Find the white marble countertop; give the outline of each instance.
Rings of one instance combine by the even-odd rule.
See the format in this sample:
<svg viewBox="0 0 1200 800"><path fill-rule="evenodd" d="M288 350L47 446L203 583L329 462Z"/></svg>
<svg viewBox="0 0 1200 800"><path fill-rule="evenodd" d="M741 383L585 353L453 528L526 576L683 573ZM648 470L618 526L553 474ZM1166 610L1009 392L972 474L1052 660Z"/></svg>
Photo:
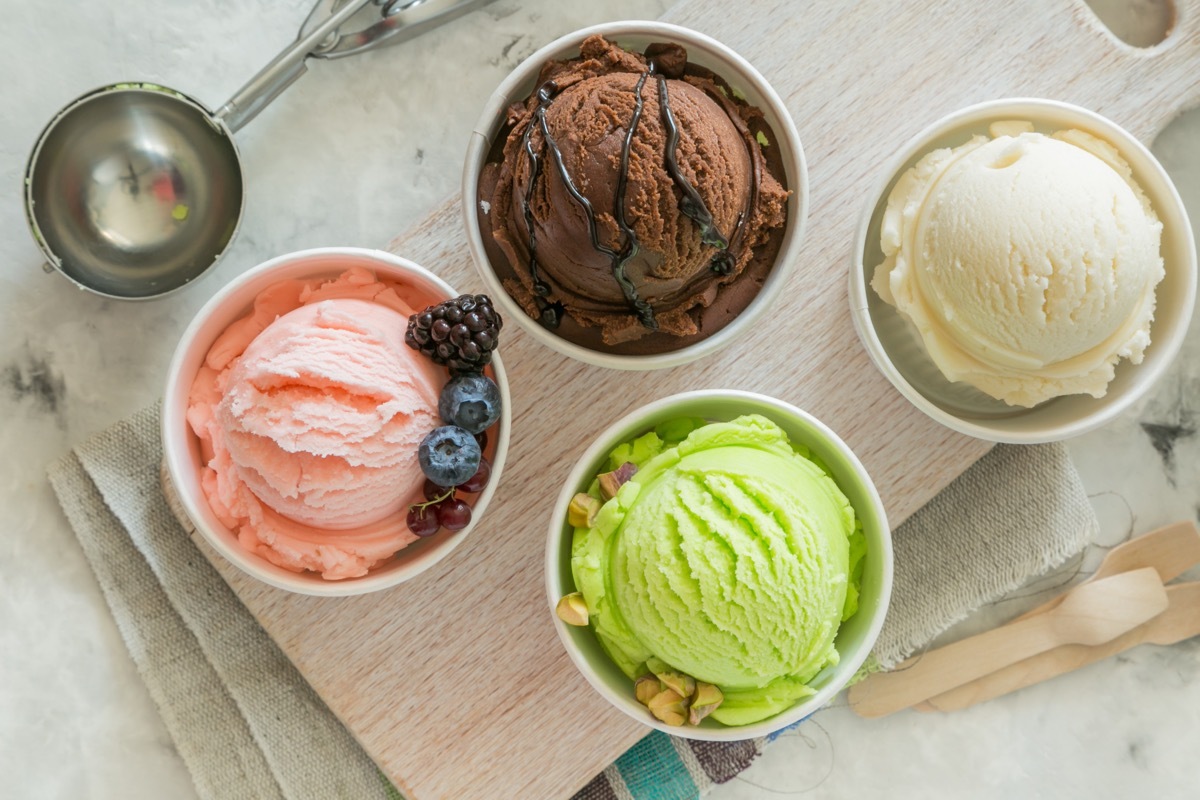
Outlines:
<svg viewBox="0 0 1200 800"><path fill-rule="evenodd" d="M165 300L140 303L111 302L81 292L57 275L44 275L21 209L20 181L28 151L44 123L69 100L95 86L125 80L161 81L216 107L292 38L311 0L195 0L189 3L107 0L66 4L0 2L7 42L0 52L6 102L0 130L0 305L0 451L8 454L0 476L0 763L4 796L18 798L194 798L189 779L122 643L96 584L43 475L46 465L89 435L156 399L176 337L196 309L227 280L272 255L313 246L350 244L379 247L457 188L468 133L485 98L510 69L550 38L595 21L658 16L669 0L573 2L504 0L411 43L346 61L321 63L239 135L249 193L241 233L217 268L194 286ZM713 792L718 800L766 797L1180 797L1200 795L1200 639L1169 648L1147 646L1045 685L952 716L903 714L868 722L835 705L777 743L743 776ZM1170 521L1200 517L1200 334L1195 325L1182 357L1151 398L1111 426L1070 444L1102 522L1101 541L1084 558L1085 569L1102 555L1102 547ZM1195 219L1200 219L1200 114L1191 114L1161 135L1154 149L1172 173ZM1120 24L1135 27L1153 13L1154 2L1131 0ZM978 615L975 625L1015 612L1017 600Z"/></svg>

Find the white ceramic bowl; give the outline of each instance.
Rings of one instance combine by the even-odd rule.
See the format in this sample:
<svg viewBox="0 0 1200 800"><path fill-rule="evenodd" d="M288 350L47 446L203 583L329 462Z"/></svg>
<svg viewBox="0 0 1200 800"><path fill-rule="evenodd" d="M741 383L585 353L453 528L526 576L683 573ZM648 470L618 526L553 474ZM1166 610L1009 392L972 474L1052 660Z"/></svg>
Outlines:
<svg viewBox="0 0 1200 800"><path fill-rule="evenodd" d="M747 331L779 295L795 270L803 235L809 200L808 178L804 156L797 132L786 106L762 75L744 58L712 38L680 26L650 21L623 21L594 26L565 35L543 47L519 65L493 93L473 131L467 151L462 184L464 222L475 265L506 320L513 320L535 339L554 350L589 364L617 369L644 370L674 367L716 352ZM529 317L504 289L489 263L477 217L479 178L508 107L529 97L536 89L536 78L546 62L577 57L582 40L597 33L639 52L652 42L675 42L687 48L689 61L713 71L745 95L747 102L763 111L765 120L773 128L784 166L790 195L784 237L774 266L756 297L738 317L712 336L677 350L651 355L620 355L587 348L561 338Z"/></svg>
<svg viewBox="0 0 1200 800"><path fill-rule="evenodd" d="M1063 440L1095 429L1114 419L1151 388L1180 349L1192 315L1196 286L1196 249L1186 210L1172 182L1154 156L1128 132L1106 118L1078 106L1052 100L1019 98L992 101L970 106L937 121L911 139L883 169L875 190L870 195L857 228L850 272L850 304L855 327L873 362L905 397L930 417L957 431L993 442L1034 443ZM963 383L949 383L927 355L918 335L894 308L883 302L868 285L876 267L883 259L878 231L889 194L900 176L931 150L965 143L973 134L985 134L990 123L1000 120L1027 120L1044 133L1070 128L1082 129L1113 145L1130 166L1135 180L1148 197L1163 224L1162 243L1165 277L1157 289L1157 305L1151 329L1151 342L1140 365L1122 359L1103 399L1080 394L1060 397L1028 409L1010 406Z"/></svg>
<svg viewBox="0 0 1200 800"><path fill-rule="evenodd" d="M563 484L549 524L545 568L547 600L561 642L584 677L609 702L638 721L673 735L700 740L731 741L765 736L797 722L826 704L854 675L868 655L881 628L890 599L893 572L892 545L884 508L874 485L857 457L833 431L809 414L785 402L759 394L731 390L685 391L638 408L604 430L580 457ZM605 655L591 627L573 627L559 620L553 609L562 596L576 590L569 562L573 531L566 523L568 503L577 492L586 491L611 449L668 420L688 416L724 422L749 413L761 414L778 424L795 444L804 444L827 465L863 523L867 546L858 612L840 627L836 640L841 663L818 674L811 683L817 693L774 717L745 726L726 726L707 718L698 726L669 727L657 720L635 699L632 681Z"/></svg>
<svg viewBox="0 0 1200 800"><path fill-rule="evenodd" d="M295 573L279 567L240 547L234 534L214 515L200 486L202 464L198 441L186 420L188 394L194 378L214 340L233 321L245 315L258 292L281 280L336 276L351 266L366 267L378 275L400 282L437 301L457 296L458 292L429 271L408 260L380 251L355 248L322 248L283 255L256 266L231 282L206 303L183 333L169 367L162 412L162 433L167 470L183 507L198 532L222 556L247 573L272 586L303 594L325 596L357 595L394 586L430 568L463 542L481 519L498 485L508 447L511 423L511 399L504 369L498 353L493 356L494 379L500 389L503 409L494 435L489 431L492 468L490 481L474 502L471 524L459 532L441 531L433 536L413 543L363 577L327 581L314 572Z"/></svg>

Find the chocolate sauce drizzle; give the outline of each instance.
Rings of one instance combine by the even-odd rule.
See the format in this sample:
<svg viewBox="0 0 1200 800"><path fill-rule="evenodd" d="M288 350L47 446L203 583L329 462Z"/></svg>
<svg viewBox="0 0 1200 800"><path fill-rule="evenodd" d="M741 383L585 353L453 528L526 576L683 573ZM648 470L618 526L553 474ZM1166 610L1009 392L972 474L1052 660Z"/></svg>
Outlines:
<svg viewBox="0 0 1200 800"><path fill-rule="evenodd" d="M680 211L695 222L700 230L702 243L716 247L721 250L728 248L729 241L717 230L712 215L698 192L681 172L677 159L677 151L679 136L678 126L670 109L666 78L660 75L657 80L662 121L667 135L664 157L665 168L683 195L679 205Z"/></svg>
<svg viewBox="0 0 1200 800"><path fill-rule="evenodd" d="M664 149L664 166L682 195L679 205L680 212L694 221L700 231L702 243L719 249L710 262L710 269L718 275L732 274L736 261L730 250L730 241L717 229L713 216L697 190L680 170L677 158L679 128L670 109L666 75L658 74L655 60L651 58L646 72L641 75L635 86L636 103L623 143L618 180L615 193L614 214L624 242L620 250L614 250L600 241L595 212L590 202L577 188L565 166L562 154L548 127L545 114L559 87L552 81L545 82L537 91L538 104L524 133L522 147L530 162L530 176L523 200L523 213L528 233L529 268L541 324L550 330L560 326L564 309L562 304L547 301L552 289L539 275L537 260L537 245L532 206L534 189L542 168L542 159L533 147L531 137L534 127L541 130L545 146L549 149L563 184L585 213L592 247L612 261L612 273L629 305L636 313L642 325L654 331L658 327L651 305L639 296L637 288L626 273L626 263L639 253L640 245L636 233L625 214L625 197L633 141L644 107L643 86L652 74L657 80L661 119L667 136ZM732 240L740 241L749 212L740 213ZM756 201L759 175L756 161L750 208Z"/></svg>
<svg viewBox="0 0 1200 800"><path fill-rule="evenodd" d="M544 113L539 116L538 121L546 145L550 151L561 178L568 192L584 211L587 221L590 239L593 249L611 258L614 273L628 302L636 310L643 325L652 328L656 326L650 306L638 297L636 289L624 274L624 260L621 253L607 246L600 240L595 212L590 202L576 187L565 166L562 153L549 130Z"/></svg>
<svg viewBox="0 0 1200 800"><path fill-rule="evenodd" d="M733 271L735 260L731 253L742 251L746 224L757 206L762 178L762 157L756 157L755 149L757 145L755 138L748 128L739 128L752 166L752 177L750 191L745 209L740 213L727 249L715 253L709 267L719 275L728 275ZM709 97L723 107L732 120L737 110L730 108L730 101L724 96L705 90Z"/></svg>
<svg viewBox="0 0 1200 800"><path fill-rule="evenodd" d="M732 246L735 241L740 241L740 235L744 227L744 223L748 217L747 211L742 211L739 215L735 228L735 234L730 240L730 245L714 254L710 262L710 269L715 273L723 276L732 274L736 264L736 260L732 254ZM750 205L753 206L753 198Z"/></svg>
<svg viewBox="0 0 1200 800"><path fill-rule="evenodd" d="M642 91L645 81L655 70L655 64L651 62L648 70L639 79L635 87L636 104L631 120L628 126L621 154L620 171L615 193L615 211L614 216L625 238L625 244L620 255L613 265L613 273L621 288L626 299L638 313L639 319L645 327L654 330L658 328L651 306L644 300L638 297L636 288L626 274L625 264L639 252L640 246L635 231L626 219L624 199L629 171L632 142L643 110L644 102Z"/></svg>
<svg viewBox="0 0 1200 800"><path fill-rule="evenodd" d="M546 299L551 291L551 287L539 276L536 253L537 244L532 209L532 198L537 179L541 171L541 159L531 145L531 134L535 124L531 121L524 134L522 146L530 162L530 177L523 200L523 213L528 233L529 267L535 295L535 302L539 312L539 322L545 327L552 330L558 328L561 323L564 308L561 303L552 303ZM545 111L557 91L557 84L549 80L539 88L537 93L539 105L534 114L534 119L544 121Z"/></svg>

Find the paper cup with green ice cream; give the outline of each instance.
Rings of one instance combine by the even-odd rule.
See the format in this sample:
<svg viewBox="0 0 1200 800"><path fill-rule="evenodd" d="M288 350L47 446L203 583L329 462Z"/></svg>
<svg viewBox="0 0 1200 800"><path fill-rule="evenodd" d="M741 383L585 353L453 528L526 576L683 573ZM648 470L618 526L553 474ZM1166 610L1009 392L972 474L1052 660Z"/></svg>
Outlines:
<svg viewBox="0 0 1200 800"><path fill-rule="evenodd" d="M634 430L622 420L583 458L564 490L550 544L559 561L547 570L565 644L585 674L612 701L649 724L694 738L750 738L788 725L815 709L849 680L865 658L882 618L890 582L890 543L879 499L857 460L827 428L799 410L769 398L737 392L702 392L672 397L634 413Z"/></svg>

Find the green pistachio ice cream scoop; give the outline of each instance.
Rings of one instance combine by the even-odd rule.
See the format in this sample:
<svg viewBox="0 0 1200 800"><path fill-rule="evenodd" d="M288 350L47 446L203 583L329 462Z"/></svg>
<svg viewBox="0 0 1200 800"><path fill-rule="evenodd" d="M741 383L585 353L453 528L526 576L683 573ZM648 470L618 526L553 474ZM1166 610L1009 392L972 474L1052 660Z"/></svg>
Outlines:
<svg viewBox="0 0 1200 800"><path fill-rule="evenodd" d="M587 605L589 618L605 650L631 679L666 668L719 687L724 698L711 717L727 725L742 725L770 717L816 691L807 684L825 667L838 664L835 637L842 621L856 611L864 538L849 501L823 467L805 449L791 444L782 430L763 416L747 415L726 423L679 419L616 449L609 458L609 471L628 461L639 468L595 514L591 524L575 528L571 562L574 579ZM597 480L588 493L603 499L612 489Z"/></svg>

